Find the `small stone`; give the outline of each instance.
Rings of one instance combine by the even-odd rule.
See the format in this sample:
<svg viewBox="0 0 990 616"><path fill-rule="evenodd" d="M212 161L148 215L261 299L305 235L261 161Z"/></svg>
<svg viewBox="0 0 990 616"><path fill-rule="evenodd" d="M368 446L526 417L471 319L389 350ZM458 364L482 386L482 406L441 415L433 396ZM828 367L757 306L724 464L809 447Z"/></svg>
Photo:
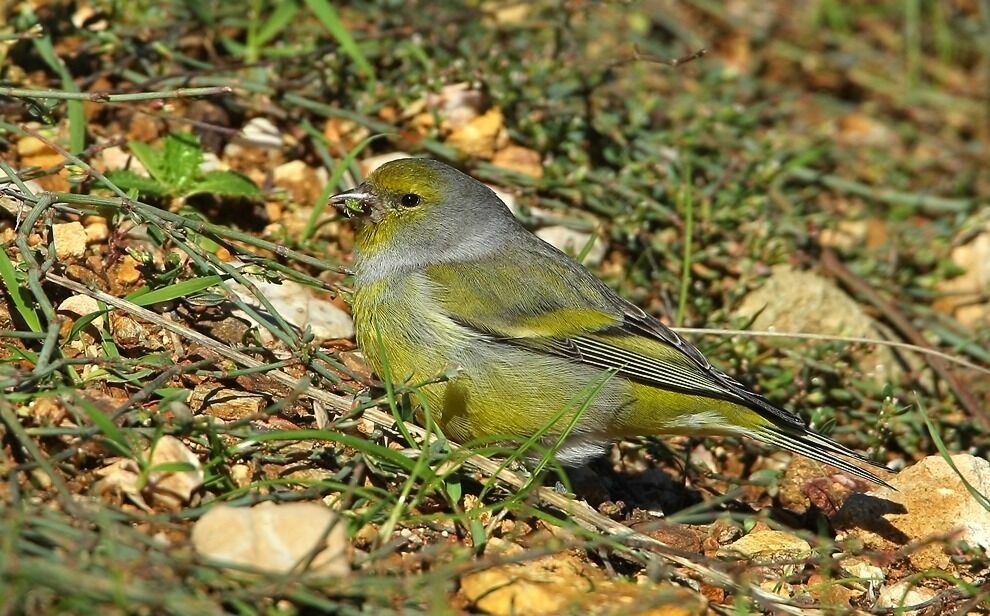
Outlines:
<svg viewBox="0 0 990 616"><path fill-rule="evenodd" d="M204 474L199 459L181 440L167 434L158 440L142 454L149 457L150 472L144 474L133 459L120 459L96 472L101 477L96 486L97 492L117 491L124 494L143 509L150 510L149 502L153 505L159 505L174 511L190 501L193 494L203 484ZM158 471L154 469L178 463L187 466L184 470Z"/></svg>
<svg viewBox="0 0 990 616"><path fill-rule="evenodd" d="M339 354L340 359L344 366L363 381L367 381L371 378L372 372L363 354L359 351L344 351Z"/></svg>
<svg viewBox="0 0 990 616"><path fill-rule="evenodd" d="M378 168L386 163L403 159L412 158L412 156L404 152L396 151L373 156L359 161L359 166L363 177L367 177Z"/></svg>
<svg viewBox="0 0 990 616"><path fill-rule="evenodd" d="M42 140L33 136L25 136L18 140L17 145L17 152L20 157L25 158L53 154L57 154L51 147Z"/></svg>
<svg viewBox="0 0 990 616"><path fill-rule="evenodd" d="M323 133L329 142L335 144L339 144L343 150L351 150L368 137L371 133L369 129L351 121L339 118L331 117L324 122Z"/></svg>
<svg viewBox="0 0 990 616"><path fill-rule="evenodd" d="M345 525L330 509L320 504L304 502L280 503L265 502L250 508L229 506L224 504L215 505L194 525L191 536L193 547L202 555L215 560L277 574L295 572L316 551L308 565L308 571L316 574L343 577L350 574L350 565L347 554L348 543Z"/></svg>
<svg viewBox="0 0 990 616"><path fill-rule="evenodd" d="M149 345L149 337L147 332L142 325L132 318L124 314L120 314L116 312L110 312L110 332L115 342L126 348L157 346L157 344Z"/></svg>
<svg viewBox="0 0 990 616"><path fill-rule="evenodd" d="M534 7L527 3L506 3L499 1L490 3L490 12L485 12L492 17L497 24L504 26L518 26L527 23L531 18Z"/></svg>
<svg viewBox="0 0 990 616"><path fill-rule="evenodd" d="M785 264L773 268L770 276L761 287L745 296L733 316L750 321L752 330L812 333L865 338L884 338L877 325L860 307L855 301L830 281L812 272L794 270ZM862 355L862 368L865 373L884 383L891 379L897 379L901 371L893 353L885 346ZM793 344L792 340L769 338L766 343L777 345Z"/></svg>
<svg viewBox="0 0 990 616"><path fill-rule="evenodd" d="M957 540L985 550L990 549L990 513L973 498L956 473L941 456L930 456L894 476L889 482L897 490L881 487L865 494L852 494L832 520L839 540L857 539L869 550L895 550L910 542L954 532L958 533ZM990 461L967 454L952 455L953 464L974 489L983 494L990 494ZM944 549L944 540L909 551L907 558L917 570L952 568L952 560Z"/></svg>
<svg viewBox="0 0 990 616"><path fill-rule="evenodd" d="M569 553L565 553L516 564L497 566L464 576L461 580L461 593L484 613L496 615L525 614L538 615L563 613L565 608L572 604L577 594L590 591L593 587L592 579L586 576L589 568L579 559Z"/></svg>
<svg viewBox="0 0 990 616"><path fill-rule="evenodd" d="M109 24L106 18L93 19L101 15L95 8L87 4L81 4L71 16L71 23L78 29L86 29L95 32L101 32L106 30Z"/></svg>
<svg viewBox="0 0 990 616"><path fill-rule="evenodd" d="M818 239L822 245L844 250L850 250L859 246L862 246L866 239L868 231L868 222L859 220L839 220L834 228L827 228L822 230Z"/></svg>
<svg viewBox="0 0 990 616"><path fill-rule="evenodd" d="M67 415L65 408L58 400L52 397L40 397L34 399L29 405L28 409L31 417L39 424L49 426L54 426L59 424Z"/></svg>
<svg viewBox="0 0 990 616"><path fill-rule="evenodd" d="M921 604L931 599L936 595L935 591L927 588L912 585L909 581L905 580L881 589L877 601L876 608L904 608ZM916 614L919 610L912 610L902 611L898 610L898 614Z"/></svg>
<svg viewBox="0 0 990 616"><path fill-rule="evenodd" d="M149 476L148 483L157 500L164 500L171 501L175 507L190 501L192 494L203 484L204 474L199 459L182 441L177 438L167 435L162 437L154 444L154 448L151 454L150 464L152 471ZM154 467L172 463L182 463L190 466L188 470L157 472Z"/></svg>
<svg viewBox="0 0 990 616"><path fill-rule="evenodd" d="M283 147L283 139L281 131L268 119L263 117L254 117L243 128L238 138L241 142L265 149L277 149Z"/></svg>
<svg viewBox="0 0 990 616"><path fill-rule="evenodd" d="M834 608L840 608L845 611L849 609L852 601L863 593L847 587L842 584L816 573L811 575L806 584L806 588L809 594L824 605Z"/></svg>
<svg viewBox="0 0 990 616"><path fill-rule="evenodd" d="M202 383L195 388L190 396L188 404L193 412L202 413L228 421L234 421L249 417L257 417L263 413L267 405L267 399L260 394Z"/></svg>
<svg viewBox="0 0 990 616"><path fill-rule="evenodd" d="M861 557L855 556L840 559L839 563L841 567L858 581L864 583L870 587L877 586L885 581L886 577L882 568Z"/></svg>
<svg viewBox="0 0 990 616"><path fill-rule="evenodd" d="M149 177L149 173L142 163L134 156L119 146L112 146L101 151L96 160L95 166L102 172L126 169L140 176Z"/></svg>
<svg viewBox="0 0 990 616"><path fill-rule="evenodd" d="M112 268L117 282L122 285L127 286L137 283L141 278L141 273L138 267L139 262L129 255L124 255L114 267Z"/></svg>
<svg viewBox="0 0 990 616"><path fill-rule="evenodd" d="M314 294L309 288L290 280L285 280L278 284L250 276L251 281L268 300L273 307L290 323L300 328L309 326L315 338L319 341L331 339L351 339L354 335L354 326L351 316L328 300ZM232 283L227 288L245 302L264 313L265 309L251 292L241 285ZM251 321L250 316L236 309L234 315Z"/></svg>
<svg viewBox="0 0 990 616"><path fill-rule="evenodd" d="M491 162L495 165L501 167L514 171L518 173L539 179L542 178L544 172L542 164L542 159L539 153L533 150L517 145L510 145L495 153Z"/></svg>
<svg viewBox="0 0 990 616"><path fill-rule="evenodd" d="M371 523L367 523L360 528L355 535L354 542L357 547L364 549L369 549L378 541L379 535L379 529L378 525Z"/></svg>
<svg viewBox="0 0 990 616"><path fill-rule="evenodd" d="M950 256L954 265L965 271L962 275L940 282L937 286L938 291L944 295L933 304L937 309L953 315L960 323L968 327L983 325L990 325L990 301L984 299L990 292L990 226L970 241L953 249Z"/></svg>
<svg viewBox="0 0 990 616"><path fill-rule="evenodd" d="M466 82L444 85L439 94L428 94L424 105L428 108L424 115L433 116L432 110L438 111L441 118L441 127L444 132L450 132L462 128L478 117L484 104L484 95L480 90L473 88Z"/></svg>
<svg viewBox="0 0 990 616"><path fill-rule="evenodd" d="M748 559L758 565L773 565L790 563L808 558L812 552L810 544L801 538L786 532L774 530L755 530L718 551L717 555L721 557L740 557Z"/></svg>
<svg viewBox="0 0 990 616"><path fill-rule="evenodd" d="M592 239L592 234L579 231L560 225L556 225L541 228L535 232L537 236L559 249L575 257L581 253ZM601 263L607 251L606 241L600 237L596 237L592 246L583 260L584 265L593 266Z"/></svg>
<svg viewBox="0 0 990 616"><path fill-rule="evenodd" d="M853 112L839 119L837 126L838 137L841 142L853 146L880 146L893 147L897 141L897 134L887 126L876 119L862 112Z"/></svg>
<svg viewBox="0 0 990 616"><path fill-rule="evenodd" d="M53 239L57 258L61 260L74 259L80 259L85 253L87 241L87 236L83 226L80 222L74 221L67 223L59 223L52 226Z"/></svg>
<svg viewBox="0 0 990 616"><path fill-rule="evenodd" d="M101 217L93 217L93 219L86 222L85 227L85 232L88 244L99 243L105 241L109 238L109 227L105 219Z"/></svg>
<svg viewBox="0 0 990 616"><path fill-rule="evenodd" d="M465 125L453 131L447 138L446 143L456 148L466 155L486 159L490 159L498 149L507 144L508 139L504 128L502 111L494 107L484 114L472 120Z"/></svg>
<svg viewBox="0 0 990 616"><path fill-rule="evenodd" d="M289 194L293 202L307 206L311 206L315 204L328 180L325 169L314 169L301 160L293 160L278 166L273 170L273 182L275 186L285 189Z"/></svg>
<svg viewBox="0 0 990 616"><path fill-rule="evenodd" d="M86 295L74 295L67 298L60 303L57 308L57 313L66 313L82 317L101 312L101 309L97 300ZM101 330L104 326L104 319L102 315L92 321L91 326Z"/></svg>
<svg viewBox="0 0 990 616"><path fill-rule="evenodd" d="M460 593L479 611L498 616L520 614L534 615L553 614L635 614L643 616L700 616L707 613L707 600L702 594L668 583L641 583L604 579L601 572L570 551L518 563L499 565L461 577ZM526 550L517 544L495 539L486 550L486 556L501 558L521 558Z"/></svg>
<svg viewBox="0 0 990 616"><path fill-rule="evenodd" d="M230 476L231 478L237 486L243 488L251 484L251 467L245 464L235 464L230 467Z"/></svg>

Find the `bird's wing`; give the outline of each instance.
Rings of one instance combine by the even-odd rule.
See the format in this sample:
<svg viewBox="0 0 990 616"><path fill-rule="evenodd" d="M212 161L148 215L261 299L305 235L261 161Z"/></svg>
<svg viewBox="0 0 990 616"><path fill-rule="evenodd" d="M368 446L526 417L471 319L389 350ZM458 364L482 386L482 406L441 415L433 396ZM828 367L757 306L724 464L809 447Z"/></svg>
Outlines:
<svg viewBox="0 0 990 616"><path fill-rule="evenodd" d="M549 247L515 252L475 261L433 265L424 272L434 291L432 300L456 323L488 338L608 370L630 380L661 389L728 401L756 412L767 424L750 426L749 436L831 465L868 480L887 486L883 479L838 457L844 456L882 468L886 467L824 436L812 432L799 416L780 408L711 365L697 349L665 325L617 295L586 270Z"/></svg>
<svg viewBox="0 0 990 616"><path fill-rule="evenodd" d="M559 255L548 254L541 250L470 261L435 265L426 269L426 276L435 289L434 299L452 320L486 337L615 372L624 378L661 389L729 401L752 409L775 424L803 428L805 423L797 416L777 407L712 366L696 348L656 319L618 296L583 268Z"/></svg>

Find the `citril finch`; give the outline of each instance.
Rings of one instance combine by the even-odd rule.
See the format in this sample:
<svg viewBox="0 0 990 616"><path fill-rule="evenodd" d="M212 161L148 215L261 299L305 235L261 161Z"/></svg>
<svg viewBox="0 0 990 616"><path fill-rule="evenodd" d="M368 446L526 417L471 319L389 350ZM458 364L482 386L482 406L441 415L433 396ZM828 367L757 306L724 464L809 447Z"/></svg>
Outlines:
<svg viewBox="0 0 990 616"><path fill-rule="evenodd" d="M355 189L332 197L330 202L359 221L355 236L353 309L358 343L373 370L398 382L421 383L422 403L446 436L456 441L539 438L542 444L556 447L555 456L563 465L577 466L603 453L614 440L630 436L671 434L744 436L803 455L880 484L883 480L847 460L877 465L854 451L809 429L800 417L775 405L711 365L695 347L653 317L616 294L581 265L528 231L489 187L441 162L424 159L404 159L383 164Z"/></svg>

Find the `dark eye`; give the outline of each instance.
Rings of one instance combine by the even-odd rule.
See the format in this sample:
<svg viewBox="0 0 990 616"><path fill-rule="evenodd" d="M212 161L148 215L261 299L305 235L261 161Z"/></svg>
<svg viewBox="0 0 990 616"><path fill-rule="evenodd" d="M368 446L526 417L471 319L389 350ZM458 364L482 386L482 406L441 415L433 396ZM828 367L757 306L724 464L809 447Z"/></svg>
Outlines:
<svg viewBox="0 0 990 616"><path fill-rule="evenodd" d="M405 207L414 207L420 204L421 200L420 196L416 194L412 193L407 193L401 196L400 201L401 205Z"/></svg>

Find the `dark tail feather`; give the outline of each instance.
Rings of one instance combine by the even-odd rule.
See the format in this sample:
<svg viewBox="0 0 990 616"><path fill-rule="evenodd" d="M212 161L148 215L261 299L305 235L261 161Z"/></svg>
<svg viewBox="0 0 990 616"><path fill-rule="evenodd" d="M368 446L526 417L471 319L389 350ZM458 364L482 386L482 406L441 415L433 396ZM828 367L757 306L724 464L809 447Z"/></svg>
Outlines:
<svg viewBox="0 0 990 616"><path fill-rule="evenodd" d="M775 427L768 427L754 434L755 438L770 444L834 467L871 482L893 489L889 484L872 473L853 464L843 458L849 458L892 472L884 466L826 437L806 429L802 432L787 430Z"/></svg>

